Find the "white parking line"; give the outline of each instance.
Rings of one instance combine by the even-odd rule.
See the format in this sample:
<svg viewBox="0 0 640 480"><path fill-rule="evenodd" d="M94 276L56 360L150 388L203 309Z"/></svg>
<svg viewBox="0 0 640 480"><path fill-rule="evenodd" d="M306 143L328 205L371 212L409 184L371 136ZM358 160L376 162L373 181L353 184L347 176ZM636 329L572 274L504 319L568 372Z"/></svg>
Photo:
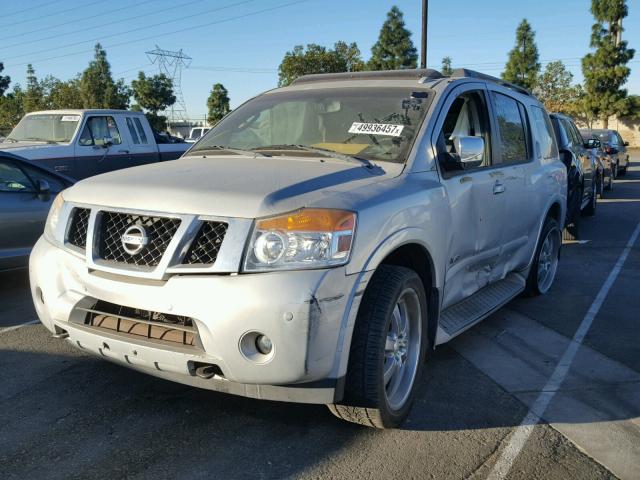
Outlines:
<svg viewBox="0 0 640 480"><path fill-rule="evenodd" d="M0 334L5 333L16 330L28 325L31 325L39 323L39 320L33 320L22 324L16 325L10 327L0 328Z"/></svg>
<svg viewBox="0 0 640 480"><path fill-rule="evenodd" d="M557 365L527 414L510 438L509 442L501 454L487 478L492 479L505 479L515 460L535 427L539 422L549 404L561 386L582 343L590 328L592 323L604 302L609 291L613 285L640 233L640 223L638 223L625 247L594 300Z"/></svg>

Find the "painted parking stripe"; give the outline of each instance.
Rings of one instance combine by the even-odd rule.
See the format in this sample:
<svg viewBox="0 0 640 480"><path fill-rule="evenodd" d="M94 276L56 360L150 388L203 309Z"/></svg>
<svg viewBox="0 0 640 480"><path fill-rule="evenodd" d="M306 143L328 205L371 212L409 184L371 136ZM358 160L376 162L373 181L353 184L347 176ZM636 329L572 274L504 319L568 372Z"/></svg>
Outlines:
<svg viewBox="0 0 640 480"><path fill-rule="evenodd" d="M502 452L487 479L502 479L506 478L515 460L535 427L539 422L549 404L561 386L582 343L624 264L640 233L640 223L638 223L625 247L594 300L557 365L527 414L511 436L508 443Z"/></svg>
<svg viewBox="0 0 640 480"><path fill-rule="evenodd" d="M8 332L17 330L25 326L31 325L39 323L39 320L33 320L22 324L16 325L10 327L0 328L0 334L2 333L6 333Z"/></svg>

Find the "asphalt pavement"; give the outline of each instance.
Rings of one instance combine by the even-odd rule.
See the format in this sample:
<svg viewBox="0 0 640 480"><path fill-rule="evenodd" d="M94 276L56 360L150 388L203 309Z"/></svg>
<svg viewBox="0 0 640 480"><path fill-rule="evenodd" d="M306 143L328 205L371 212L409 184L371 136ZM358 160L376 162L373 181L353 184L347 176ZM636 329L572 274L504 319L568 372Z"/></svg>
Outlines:
<svg viewBox="0 0 640 480"><path fill-rule="evenodd" d="M634 151L632 167L598 203L596 217L582 219L581 241L563 245L559 274L548 296L520 298L431 355L421 383L419 397L404 429L377 431L339 421L322 406L259 401L191 388L141 374L76 351L63 341L53 339L35 320L26 271L0 274L0 479L170 478L174 479L301 478L568 479L640 479L640 240L628 245L640 221L640 152Z"/></svg>

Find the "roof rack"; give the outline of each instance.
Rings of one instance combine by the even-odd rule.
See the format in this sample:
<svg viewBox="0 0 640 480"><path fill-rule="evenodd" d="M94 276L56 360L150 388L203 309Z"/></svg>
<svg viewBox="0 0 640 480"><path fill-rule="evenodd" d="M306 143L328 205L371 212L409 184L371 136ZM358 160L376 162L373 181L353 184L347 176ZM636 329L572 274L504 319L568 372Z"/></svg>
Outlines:
<svg viewBox="0 0 640 480"><path fill-rule="evenodd" d="M372 71L318 74L310 74L299 77L290 84L295 85L307 83L326 81L353 80L374 80L378 79L387 80L393 79L406 80L414 79L423 82L427 80L433 80L445 78L439 71L433 69L405 69L401 70Z"/></svg>
<svg viewBox="0 0 640 480"><path fill-rule="evenodd" d="M454 70L451 76L454 77L465 77L479 79L492 82L513 90L524 95L533 96L531 92L525 88L499 78L479 72L472 70L464 68L460 68Z"/></svg>

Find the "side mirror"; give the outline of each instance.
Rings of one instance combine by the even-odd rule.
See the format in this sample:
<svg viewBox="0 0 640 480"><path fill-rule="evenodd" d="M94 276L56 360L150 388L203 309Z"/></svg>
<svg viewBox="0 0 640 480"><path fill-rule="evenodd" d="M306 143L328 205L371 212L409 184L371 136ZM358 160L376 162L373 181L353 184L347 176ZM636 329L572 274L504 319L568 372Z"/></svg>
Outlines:
<svg viewBox="0 0 640 480"><path fill-rule="evenodd" d="M589 138L591 139L588 139L585 145L585 147L590 149L593 148L600 148L601 144L600 140L593 138Z"/></svg>
<svg viewBox="0 0 640 480"><path fill-rule="evenodd" d="M45 180L40 178L37 182L37 189L39 194L45 194L50 192L50 187L49 183Z"/></svg>
<svg viewBox="0 0 640 480"><path fill-rule="evenodd" d="M573 161L573 157L572 153L568 150L564 149L561 149L559 153L560 153L560 158L563 163L566 167L568 169L570 169L572 165Z"/></svg>
<svg viewBox="0 0 640 480"><path fill-rule="evenodd" d="M484 139L482 137L472 136L458 136L453 138L454 147L459 157L459 161L463 169L473 168L482 164L485 151Z"/></svg>
<svg viewBox="0 0 640 480"><path fill-rule="evenodd" d="M627 141L625 141L624 144L624 146L629 146L629 142Z"/></svg>
<svg viewBox="0 0 640 480"><path fill-rule="evenodd" d="M103 148L108 148L113 145L113 138L111 137L103 137Z"/></svg>

